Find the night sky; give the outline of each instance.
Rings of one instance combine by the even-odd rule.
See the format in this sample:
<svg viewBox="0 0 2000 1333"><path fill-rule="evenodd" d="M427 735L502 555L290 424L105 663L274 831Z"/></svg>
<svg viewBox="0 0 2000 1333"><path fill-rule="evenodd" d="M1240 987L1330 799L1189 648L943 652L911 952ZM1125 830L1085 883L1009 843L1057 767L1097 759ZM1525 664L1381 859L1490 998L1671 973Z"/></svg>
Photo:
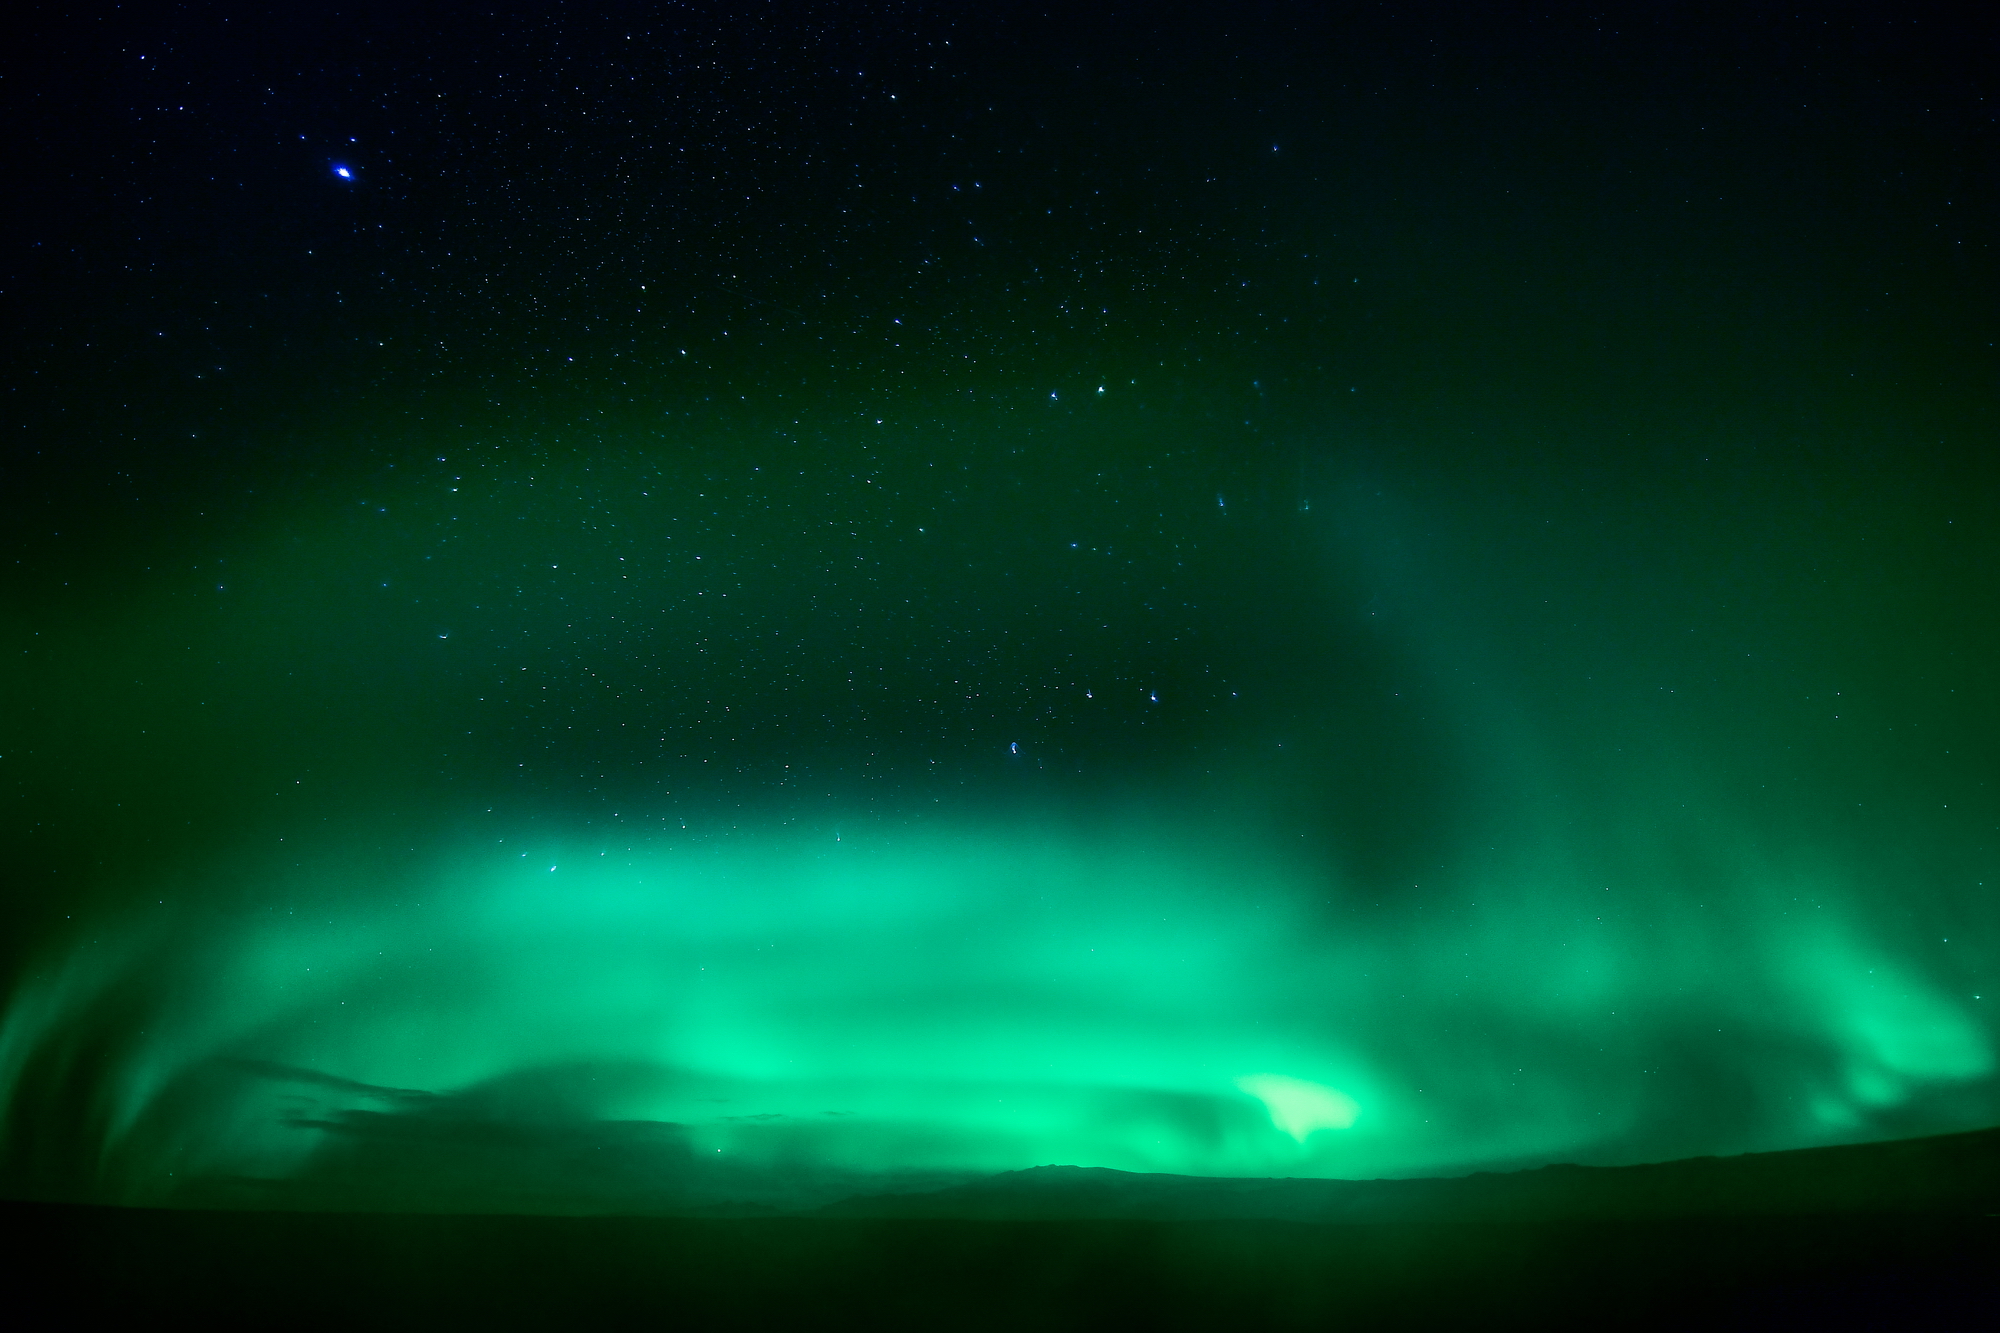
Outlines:
<svg viewBox="0 0 2000 1333"><path fill-rule="evenodd" d="M691 1197L799 1202L874 1184L1056 1163L1216 1175L1416 1175L1781 1149L2000 1123L2000 285L1996 30L1906 6L1516 11L1487 6L831 4L42 7L7 41L0 748L8 863L0 922L0 1190L101 1200L644 1209Z"/></svg>

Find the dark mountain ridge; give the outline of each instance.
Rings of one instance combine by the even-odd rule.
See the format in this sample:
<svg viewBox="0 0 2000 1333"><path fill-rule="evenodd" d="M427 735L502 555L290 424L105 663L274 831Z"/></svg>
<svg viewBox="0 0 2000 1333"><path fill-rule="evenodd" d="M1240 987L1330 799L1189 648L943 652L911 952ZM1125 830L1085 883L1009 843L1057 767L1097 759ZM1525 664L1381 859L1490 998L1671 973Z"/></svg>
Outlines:
<svg viewBox="0 0 2000 1333"><path fill-rule="evenodd" d="M1918 1139L1684 1160L1616 1168L1561 1164L1510 1173L1483 1172L1462 1177L1389 1180L1212 1178L1048 1165L925 1193L856 1197L826 1207L823 1216L1025 1220L1120 1219L1177 1221L1259 1219L1319 1223L1468 1223L1904 1212L1983 1214L2000 1212L2000 1128Z"/></svg>
<svg viewBox="0 0 2000 1333"><path fill-rule="evenodd" d="M2000 1281L2000 1128L1931 1138L1615 1168L1566 1166L1421 1180L1218 1179L1048 1166L921 1193L859 1197L791 1215L529 1215L261 1208L158 1209L0 1202L15 1306L64 1311L65 1323L185 1316L262 1328L279 1311L293 1327L560 1327L1076 1329L1579 1328L1966 1330L1990 1326Z"/></svg>

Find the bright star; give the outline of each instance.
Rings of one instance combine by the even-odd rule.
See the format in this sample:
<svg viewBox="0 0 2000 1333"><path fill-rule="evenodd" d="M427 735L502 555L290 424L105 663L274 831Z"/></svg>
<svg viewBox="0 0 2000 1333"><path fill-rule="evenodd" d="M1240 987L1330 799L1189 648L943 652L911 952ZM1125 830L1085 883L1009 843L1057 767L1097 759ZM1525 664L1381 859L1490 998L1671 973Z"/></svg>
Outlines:
<svg viewBox="0 0 2000 1333"><path fill-rule="evenodd" d="M337 165L333 168L334 174L343 179L352 179L352 174L349 168Z"/></svg>

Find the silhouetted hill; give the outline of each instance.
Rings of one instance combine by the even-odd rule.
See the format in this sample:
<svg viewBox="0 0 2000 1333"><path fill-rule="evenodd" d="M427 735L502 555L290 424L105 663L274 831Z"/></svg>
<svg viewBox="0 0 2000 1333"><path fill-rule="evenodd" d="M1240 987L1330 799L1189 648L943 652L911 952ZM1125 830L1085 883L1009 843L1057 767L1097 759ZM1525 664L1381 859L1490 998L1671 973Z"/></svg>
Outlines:
<svg viewBox="0 0 2000 1333"><path fill-rule="evenodd" d="M926 1193L880 1195L843 1200L822 1210L825 1216L1045 1220L1083 1219L1212 1220L1261 1219L1319 1223L1469 1223L1911 1212L1967 1214L2000 1213L2000 1128L1912 1140L1685 1160L1614 1168L1557 1165L1511 1173L1482 1173L1456 1178L1357 1181L1313 1179L1210 1178L1059 1166L1019 1171Z"/></svg>
<svg viewBox="0 0 2000 1333"><path fill-rule="evenodd" d="M141 1209L0 1202L9 1312L48 1311L39 1326L72 1327L133 1320L289 1327L509 1327L1061 1329L1598 1328L1985 1330L2000 1295L2000 1129L1916 1140L1605 1169L1566 1166L1447 1179L1372 1181L1217 1179L1050 1166L924 1192L853 1198L804 1215L684 1216L571 1216L274 1209Z"/></svg>

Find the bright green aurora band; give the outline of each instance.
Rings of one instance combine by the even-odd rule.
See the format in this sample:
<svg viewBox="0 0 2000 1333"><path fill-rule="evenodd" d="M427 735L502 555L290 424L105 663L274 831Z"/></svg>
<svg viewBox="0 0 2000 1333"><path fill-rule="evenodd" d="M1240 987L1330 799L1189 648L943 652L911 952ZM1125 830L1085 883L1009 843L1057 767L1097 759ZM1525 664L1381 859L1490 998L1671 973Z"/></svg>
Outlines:
<svg viewBox="0 0 2000 1333"><path fill-rule="evenodd" d="M272 362L272 384L332 383L342 411L237 407L244 448L283 435L288 462L211 463L127 504L61 480L26 560L6 758L42 894L0 1023L5 1182L11 1192L120 1201L635 1211L737 1201L789 1206L1047 1163L1214 1175L1377 1177L1781 1148L1979 1127L2000 1120L1991 477L1941 462L1992 422L1974 406L1853 388L1847 367L1894 355L1870 325L1811 343L1790 256L1845 243L1840 220L1684 235L1637 191L1610 241L1563 209L1463 223L1432 158L1350 160L1339 107L1188 143L1181 184L1107 166L1083 133L966 121L1010 152L898 176L904 107L962 96L909 75L903 101L857 101L869 142L800 151L798 193L748 205L715 240L686 219L542 250L426 179L457 179L444 132L337 183L314 161L296 191L327 198L302 303L335 328L311 372ZM521 139L510 170L546 216L579 216L656 151ZM421 251L462 353L392 348L412 286L364 285ZM131 417L134 439L224 431L191 373ZM1708 163L1782 220L1810 212L1767 174ZM1554 157L1510 186L1560 202L1574 170ZM835 251L861 180L881 210L853 251ZM1542 295L1576 263L1596 274L1599 304ZM91 386L99 352L76 328L63 383ZM132 356L167 357L169 314L145 315ZM410 95L400 144L445 113ZM43 421L83 433L85 387ZM1194 131L1128 131L1132 153Z"/></svg>
<svg viewBox="0 0 2000 1333"><path fill-rule="evenodd" d="M1391 768L1402 737L1326 762L1380 767L1344 777L1285 767L1285 745L1331 747L1327 719L1246 715L1192 753L1211 776L1096 796L1035 790L1033 772L1062 762L1060 714L1112 707L1169 714L1174 689L1084 669L1057 674L985 762L1029 792L887 799L849 776L806 805L740 803L727 818L629 777L613 808L595 817L436 809L462 829L387 866L381 848L412 825L406 815L315 835L309 798L267 819L268 853L190 873L262 886L208 907L183 879L69 937L19 988L0 1033L0 1074L17 1092L108 1040L117 1053L86 1103L101 1190L126 1201L210 1198L225 1182L293 1180L305 1199L647 1208L690 1196L795 1202L852 1192L859 1176L913 1179L1055 1162L1186 1173L1363 1176L1804 1144L1978 1122L1993 1111L1994 1034L1971 961L1992 956L1994 919L1935 893L1915 911L1897 889L1945 873L1925 847L1883 855L1860 811L1814 843L1768 832L1815 794L1813 774L1760 753L1758 775L1791 791L1759 808L1737 805L1702 755L1737 761L1756 741L1721 735L1715 704L1647 705L1609 723L1504 683L1525 673L1401 556L1372 492L1297 517L1336 554L1346 533L1375 531L1373 593L1352 615L1403 622L1384 633L1427 698L1408 724L1466 770L1422 837L1424 883L1381 885L1386 870L1344 870L1337 823L1291 833L1263 811L1340 798L1414 782ZM536 551L526 567L595 563L596 582L569 585L559 613L611 624L645 599L762 599L751 611L699 616L704 632L784 621L782 592L687 570L730 555L726 541L677 563L612 519L603 533ZM353 529L378 513L336 524L323 567L272 553L236 574L259 604L236 610L279 662L335 651L323 630L430 638L434 690L468 631L401 615L364 632L353 603L301 605L348 561ZM507 540L513 497L481 516L468 504L423 558ZM620 1164L580 1181L564 1166L581 1145ZM648 716L617 698L587 726L628 729ZM413 600L451 603L454 588L434 576ZM140 660L179 623L138 633ZM1256 611L1292 615L1291 598L1268 593Z"/></svg>

